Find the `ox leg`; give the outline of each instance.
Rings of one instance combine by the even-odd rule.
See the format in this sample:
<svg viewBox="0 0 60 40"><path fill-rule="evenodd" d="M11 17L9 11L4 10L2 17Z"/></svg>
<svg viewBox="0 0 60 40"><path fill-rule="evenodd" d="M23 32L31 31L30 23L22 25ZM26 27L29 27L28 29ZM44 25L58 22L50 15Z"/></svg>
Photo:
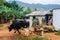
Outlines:
<svg viewBox="0 0 60 40"><path fill-rule="evenodd" d="M16 33L16 29L13 30L15 30L14 33Z"/></svg>
<svg viewBox="0 0 60 40"><path fill-rule="evenodd" d="M29 31L26 27L25 29L25 35L28 36L29 35Z"/></svg>
<svg viewBox="0 0 60 40"><path fill-rule="evenodd" d="M20 34L19 30L17 30L19 34Z"/></svg>
<svg viewBox="0 0 60 40"><path fill-rule="evenodd" d="M15 32L13 33L16 33L16 29Z"/></svg>

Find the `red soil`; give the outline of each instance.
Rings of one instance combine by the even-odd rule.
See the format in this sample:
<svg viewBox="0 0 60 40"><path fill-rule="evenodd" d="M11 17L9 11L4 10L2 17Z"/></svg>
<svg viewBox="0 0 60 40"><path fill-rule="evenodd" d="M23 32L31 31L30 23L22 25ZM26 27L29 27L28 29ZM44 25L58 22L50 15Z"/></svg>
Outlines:
<svg viewBox="0 0 60 40"><path fill-rule="evenodd" d="M18 33L14 33L14 31L13 29L10 33L8 30L8 26L10 25L6 24L3 24L2 28L1 26L0 29L0 40L16 40L16 38L26 38L25 34L24 36L24 31L21 30L21 34L19 35ZM60 36L59 35L55 35L55 33L44 33L44 35L43 36L53 40L60 40ZM31 37L40 36L34 33L31 34L27 37ZM33 27L32 30L33 32Z"/></svg>

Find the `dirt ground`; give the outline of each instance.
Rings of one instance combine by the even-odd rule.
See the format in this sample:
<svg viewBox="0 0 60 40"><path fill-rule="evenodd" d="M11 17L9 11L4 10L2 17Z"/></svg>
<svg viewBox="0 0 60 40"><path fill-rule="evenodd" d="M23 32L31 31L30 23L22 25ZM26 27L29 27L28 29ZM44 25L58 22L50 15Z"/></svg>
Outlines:
<svg viewBox="0 0 60 40"><path fill-rule="evenodd" d="M0 23L0 40L16 40L18 38L25 38L27 36L24 35L24 31L21 30L21 34L19 35L18 33L14 33L14 31L13 29L10 33L8 29L9 24L3 24L1 25ZM53 33L44 33L43 37L46 37L53 40L60 40L60 36L59 35L55 35L54 31ZM34 33L31 34L27 37L30 37L41 36ZM32 30L33 32L33 27Z"/></svg>

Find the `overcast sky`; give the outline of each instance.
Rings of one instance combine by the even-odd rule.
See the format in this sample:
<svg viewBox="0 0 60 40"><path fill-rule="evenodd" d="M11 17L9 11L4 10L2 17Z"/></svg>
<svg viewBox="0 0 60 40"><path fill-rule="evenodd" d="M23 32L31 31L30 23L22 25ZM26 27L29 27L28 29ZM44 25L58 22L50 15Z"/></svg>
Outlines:
<svg viewBox="0 0 60 40"><path fill-rule="evenodd" d="M60 0L17 0L15 1L20 1L31 4L34 3L35 4L39 3L44 4L60 4ZM12 0L6 0L9 1L14 1Z"/></svg>

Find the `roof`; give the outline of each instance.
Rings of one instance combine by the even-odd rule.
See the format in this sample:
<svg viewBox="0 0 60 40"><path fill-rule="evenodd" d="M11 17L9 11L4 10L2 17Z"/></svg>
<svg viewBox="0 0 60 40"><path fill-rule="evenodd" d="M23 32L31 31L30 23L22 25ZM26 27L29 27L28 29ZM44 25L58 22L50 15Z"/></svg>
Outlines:
<svg viewBox="0 0 60 40"><path fill-rule="evenodd" d="M54 8L56 9L51 9L53 10L51 11L56 10L60 9L60 8Z"/></svg>
<svg viewBox="0 0 60 40"><path fill-rule="evenodd" d="M46 14L50 14L51 13L50 10L46 10L48 11L35 11L31 13L26 15L27 16L44 16Z"/></svg>
<svg viewBox="0 0 60 40"><path fill-rule="evenodd" d="M60 8L53 8L55 9L51 9L50 12L53 12L55 10L59 10Z"/></svg>

